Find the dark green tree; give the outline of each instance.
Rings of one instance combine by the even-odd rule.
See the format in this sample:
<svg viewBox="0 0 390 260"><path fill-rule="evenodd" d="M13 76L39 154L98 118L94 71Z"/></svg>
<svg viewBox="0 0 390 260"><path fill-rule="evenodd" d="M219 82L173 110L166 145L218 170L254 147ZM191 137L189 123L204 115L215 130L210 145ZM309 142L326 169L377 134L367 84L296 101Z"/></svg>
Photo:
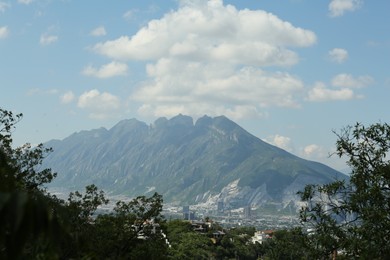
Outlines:
<svg viewBox="0 0 390 260"><path fill-rule="evenodd" d="M295 228L288 230L279 230L274 232L272 239L269 239L263 242L261 246L261 253L262 257L269 259L281 260L294 259L315 259L310 256L308 251L307 244L307 237L301 228Z"/></svg>
<svg viewBox="0 0 390 260"><path fill-rule="evenodd" d="M258 254L255 243L254 245L251 239L255 232L255 227L239 227L226 231L226 232L219 244L216 248L216 254L217 258L238 259L257 259Z"/></svg>
<svg viewBox="0 0 390 260"><path fill-rule="evenodd" d="M171 246L168 251L169 259L212 259L212 255L213 245L211 240L206 233L195 232L190 222L182 220L172 220L165 223L165 229L167 237Z"/></svg>
<svg viewBox="0 0 390 260"><path fill-rule="evenodd" d="M140 196L128 202L121 201L117 202L113 212L110 214L99 215L94 222L93 235L90 239L93 247L91 250L95 258L108 259L165 259L167 252L167 246L161 227L164 223L164 219L161 214L163 201L161 195L156 193L150 197Z"/></svg>
<svg viewBox="0 0 390 260"><path fill-rule="evenodd" d="M212 253L213 247L211 239L204 234L198 233L194 231L190 231L181 234L181 235L176 237L176 240L170 240L172 247L169 251L170 260L171 259L212 259Z"/></svg>
<svg viewBox="0 0 390 260"><path fill-rule="evenodd" d="M313 229L313 233L309 236L312 249L317 258L326 259L330 255L340 253L347 258L376 259L386 259L390 254L390 164L389 159L390 137L390 128L388 124L377 123L366 127L359 123L352 127L347 127L338 135L336 154L341 157L345 155L348 159L347 163L352 168L349 181L341 180L325 185L309 185L300 193L302 199L307 205L301 209L301 220Z"/></svg>
<svg viewBox="0 0 390 260"><path fill-rule="evenodd" d="M51 181L55 175L49 168L41 171L37 170L43 159L49 150L40 145L33 148L28 144L14 149L12 146L12 133L17 123L21 120L22 114L14 115L12 112L0 109L0 259L13 259L24 258L28 256L57 258L58 235L62 233L57 216L52 207L52 202L42 185Z"/></svg>

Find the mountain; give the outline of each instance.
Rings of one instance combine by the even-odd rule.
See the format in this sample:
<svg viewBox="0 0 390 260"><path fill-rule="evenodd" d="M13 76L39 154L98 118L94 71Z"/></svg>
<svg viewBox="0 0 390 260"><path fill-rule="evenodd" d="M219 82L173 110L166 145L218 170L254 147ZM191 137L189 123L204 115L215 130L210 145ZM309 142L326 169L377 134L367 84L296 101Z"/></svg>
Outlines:
<svg viewBox="0 0 390 260"><path fill-rule="evenodd" d="M205 116L197 120L195 124L190 116L179 115L170 119L160 118L150 125L135 119L123 120L109 130L103 128L75 133L62 140L54 140L47 142L45 146L54 148L54 152L45 159L43 166L51 168L59 174L51 186L79 189L84 186L93 183L99 187L114 194L121 194L129 196L148 195L156 191L164 196L164 201L180 205L205 203L211 205L221 201L229 208L233 209L247 205L258 206L273 202L284 207L292 202L298 204L296 193L309 183L326 183L338 178L346 178L343 174L320 163L304 160L281 149L264 142L246 131L234 122L223 116L213 118Z"/></svg>

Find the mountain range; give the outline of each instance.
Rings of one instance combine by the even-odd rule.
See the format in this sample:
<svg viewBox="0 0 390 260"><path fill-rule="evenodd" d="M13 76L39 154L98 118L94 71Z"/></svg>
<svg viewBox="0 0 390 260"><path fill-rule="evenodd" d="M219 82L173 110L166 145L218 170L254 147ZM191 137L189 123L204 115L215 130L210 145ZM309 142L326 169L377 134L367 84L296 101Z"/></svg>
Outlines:
<svg viewBox="0 0 390 260"><path fill-rule="evenodd" d="M346 178L345 175L323 164L303 159L265 142L249 133L237 124L223 116L213 118L205 116L195 121L189 116L179 115L170 119L160 118L150 125L135 119L122 120L110 129L101 128L93 130L77 132L62 140L53 140L46 143L45 147L52 147L54 151L44 160L44 167L48 167L59 174L50 186L72 189L79 189L86 185L93 183L111 194L119 194L128 196L149 195L155 192L162 194L165 202L177 205L214 204L223 201L227 208L233 209L249 205L256 207L270 203L284 207L292 203L296 206L299 202L296 192L303 189L306 184L327 183L335 179Z"/></svg>

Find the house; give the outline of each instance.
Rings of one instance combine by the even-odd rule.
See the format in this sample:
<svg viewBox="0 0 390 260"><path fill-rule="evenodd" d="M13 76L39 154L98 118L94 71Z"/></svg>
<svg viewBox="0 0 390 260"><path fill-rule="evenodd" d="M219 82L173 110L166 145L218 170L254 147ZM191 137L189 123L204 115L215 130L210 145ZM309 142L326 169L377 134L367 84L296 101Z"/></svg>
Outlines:
<svg viewBox="0 0 390 260"><path fill-rule="evenodd" d="M263 231L256 231L253 237L252 238L252 243L254 243L255 245L256 242L260 244L261 244L266 240L268 239L272 239L274 231L272 230L265 230Z"/></svg>

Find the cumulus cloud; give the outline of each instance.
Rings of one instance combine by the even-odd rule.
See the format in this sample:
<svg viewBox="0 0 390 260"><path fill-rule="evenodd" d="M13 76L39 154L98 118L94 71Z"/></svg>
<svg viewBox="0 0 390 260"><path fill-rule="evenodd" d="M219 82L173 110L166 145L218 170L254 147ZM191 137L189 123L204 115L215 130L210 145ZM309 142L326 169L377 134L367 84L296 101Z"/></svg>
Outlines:
<svg viewBox="0 0 390 260"><path fill-rule="evenodd" d="M361 98L361 96L355 94L353 90L349 89L350 88L334 89L328 88L325 84L321 82L317 82L314 87L310 90L309 90L307 99L310 101L317 102L329 101L334 100L349 100L359 98Z"/></svg>
<svg viewBox="0 0 390 260"><path fill-rule="evenodd" d="M143 83L131 97L143 103L139 112L163 115L179 112L193 115L195 110L206 114L229 113L238 117L250 114L264 116L264 108L271 106L298 107L296 96L303 89L303 84L299 78L284 72L268 72L263 69L269 66L284 68L299 63L299 57L295 50L313 45L316 41L316 35L311 31L294 26L272 14L261 10L239 10L231 5L224 5L221 0L181 1L179 8L166 14L160 19L151 21L132 36L125 36L97 44L91 48L96 52L116 60L140 60L149 62L146 68L149 80Z"/></svg>
<svg viewBox="0 0 390 260"><path fill-rule="evenodd" d="M44 33L44 34L41 35L40 40L40 44L43 45L49 45L56 42L58 40L58 36Z"/></svg>
<svg viewBox="0 0 390 260"><path fill-rule="evenodd" d="M101 27L98 27L92 30L90 33L91 36L99 37L100 36L105 36L107 33L104 26L99 26Z"/></svg>
<svg viewBox="0 0 390 260"><path fill-rule="evenodd" d="M66 104L71 103L75 98L75 96L73 92L71 91L69 91L65 93L60 97L61 103Z"/></svg>
<svg viewBox="0 0 390 260"><path fill-rule="evenodd" d="M334 48L328 52L329 57L331 61L339 63L342 63L346 61L348 57L348 51L344 49L340 48Z"/></svg>
<svg viewBox="0 0 390 260"><path fill-rule="evenodd" d="M100 93L98 90L94 89L84 93L79 97L78 102L78 107L90 111L89 117L96 119L103 119L107 118L112 117L115 113L120 107L120 99L116 96L106 92Z"/></svg>
<svg viewBox="0 0 390 260"><path fill-rule="evenodd" d="M295 27L289 23L281 20L276 16L261 10L252 11L247 9L239 10L230 5L224 6L222 1L214 0L212 1L198 1L190 5L184 5L176 11L168 13L161 20L153 20L131 37L123 36L115 40L109 41L95 45L93 49L97 52L115 59L148 60L158 59L164 56L181 56L205 59L217 61L229 57L231 62L238 62L243 64L255 62L261 65L291 65L297 63L297 55L292 51L287 49L287 46L298 47L304 47L312 45L316 40L315 34L311 31ZM246 50L244 55L240 54Z"/></svg>
<svg viewBox="0 0 390 260"><path fill-rule="evenodd" d="M215 115L223 114L236 119L256 116L265 116L259 109L273 106L286 107L298 107L299 105L294 96L303 90L303 84L301 80L287 73L273 73L252 67L245 67L239 70L234 69L228 65L218 64L204 64L200 62L187 62L179 60L161 59L155 64L150 64L147 68L147 73L152 80L145 82L143 86L133 94L133 99L148 105L142 107L142 113L158 116L164 115L169 116L181 113L195 115L195 116L204 114Z"/></svg>
<svg viewBox="0 0 390 260"><path fill-rule="evenodd" d="M267 142L278 147L287 151L292 152L293 149L292 148L291 138L284 136L279 135L277 134L278 135L271 136L265 140Z"/></svg>
<svg viewBox="0 0 390 260"><path fill-rule="evenodd" d="M319 153L317 152L321 151L321 147L315 144L311 144L309 145L305 147L304 147L303 151L306 156L311 156L315 153Z"/></svg>
<svg viewBox="0 0 390 260"><path fill-rule="evenodd" d="M330 155L330 150L329 152L326 148L316 144L312 144L305 146L300 153L302 157L307 159L310 160L319 161L323 163L328 164L330 159L329 157ZM333 163L336 163L337 159L334 158L332 159ZM337 164L340 164L340 162L337 162Z"/></svg>
<svg viewBox="0 0 390 260"><path fill-rule="evenodd" d="M374 81L373 77L367 76L361 76L355 77L349 74L342 73L337 75L332 78L331 83L331 87L326 86L326 84L322 82L315 83L313 88L309 90L307 100L316 102L319 101L344 100L349 100L354 99L363 98L363 96L355 93L355 89L365 87L371 85Z"/></svg>
<svg viewBox="0 0 390 260"><path fill-rule="evenodd" d="M338 17L344 15L344 13L348 11L351 12L356 10L361 7L361 6L363 2L362 0L331 0L331 1L328 7L330 16L333 17Z"/></svg>
<svg viewBox="0 0 390 260"><path fill-rule="evenodd" d="M0 39L3 39L7 37L9 33L8 27L6 26L2 26L4 27L0 27Z"/></svg>
<svg viewBox="0 0 390 260"><path fill-rule="evenodd" d="M127 64L114 61L113 62L106 64L99 68L96 68L92 66L88 66L83 69L82 73L87 76L91 76L101 78L108 78L116 76L126 75L128 68Z"/></svg>
<svg viewBox="0 0 390 260"><path fill-rule="evenodd" d="M9 4L5 2L0 2L0 13L4 13L6 9L10 7L10 4Z"/></svg>
<svg viewBox="0 0 390 260"><path fill-rule="evenodd" d="M374 82L373 78L369 76L363 76L353 77L352 75L343 73L344 74L339 74L335 76L332 80L332 85L335 86L340 87L359 88L368 86Z"/></svg>

